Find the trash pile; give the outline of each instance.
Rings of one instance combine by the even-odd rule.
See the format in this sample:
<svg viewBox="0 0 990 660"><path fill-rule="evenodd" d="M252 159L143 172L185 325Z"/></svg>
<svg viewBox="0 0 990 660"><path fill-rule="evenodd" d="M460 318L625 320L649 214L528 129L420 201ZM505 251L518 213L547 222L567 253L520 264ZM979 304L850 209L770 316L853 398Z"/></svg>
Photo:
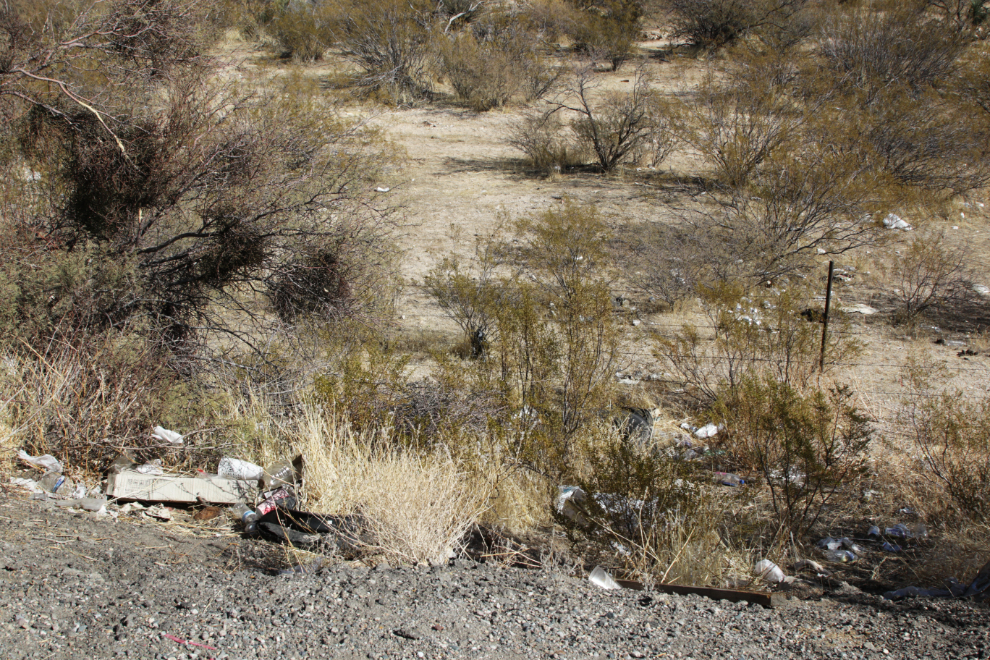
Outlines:
<svg viewBox="0 0 990 660"><path fill-rule="evenodd" d="M322 516L297 510L303 483L303 461L301 455L263 467L241 459L224 457L220 460L215 474L201 469L190 475L167 474L161 458L141 463L125 449L112 464L103 489L96 485L78 484L65 475L62 463L52 455L32 456L21 450L19 457L24 463L44 473L37 479L18 477L10 482L31 492L33 499L50 500L54 506L80 509L102 516L137 515L160 522L171 521L175 510L197 506L192 518L198 521L208 521L221 516L225 504L242 526L246 536L316 550L328 550L345 555L354 555L369 542L363 536L364 527L357 516ZM183 443L182 434L155 426L152 436L171 445Z"/></svg>
<svg viewBox="0 0 990 660"><path fill-rule="evenodd" d="M971 598L978 602L990 600L990 562L987 562L969 584L963 583L954 578L948 578L945 583L947 588L943 589L926 589L913 586L885 593L884 598L891 600L922 597L929 598Z"/></svg>

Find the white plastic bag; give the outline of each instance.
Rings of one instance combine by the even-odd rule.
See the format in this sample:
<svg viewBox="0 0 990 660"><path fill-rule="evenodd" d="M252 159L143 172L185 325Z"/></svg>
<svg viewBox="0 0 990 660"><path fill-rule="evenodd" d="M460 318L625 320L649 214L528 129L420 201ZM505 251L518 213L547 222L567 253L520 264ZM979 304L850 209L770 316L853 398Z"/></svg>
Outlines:
<svg viewBox="0 0 990 660"><path fill-rule="evenodd" d="M780 583L786 580L785 574L774 562L765 559L756 563L754 567L754 573L761 578L770 583Z"/></svg>
<svg viewBox="0 0 990 660"><path fill-rule="evenodd" d="M63 472L63 466L56 458L49 454L36 457L32 457L23 450L18 451L18 457L22 460L50 472Z"/></svg>
<svg viewBox="0 0 990 660"><path fill-rule="evenodd" d="M218 475L222 478L232 480L260 480L264 474L264 469L258 465L239 459L225 457L220 460L218 467Z"/></svg>
<svg viewBox="0 0 990 660"><path fill-rule="evenodd" d="M152 437L159 440L174 444L183 444L183 436L177 432L166 429L160 426L155 426L152 433Z"/></svg>

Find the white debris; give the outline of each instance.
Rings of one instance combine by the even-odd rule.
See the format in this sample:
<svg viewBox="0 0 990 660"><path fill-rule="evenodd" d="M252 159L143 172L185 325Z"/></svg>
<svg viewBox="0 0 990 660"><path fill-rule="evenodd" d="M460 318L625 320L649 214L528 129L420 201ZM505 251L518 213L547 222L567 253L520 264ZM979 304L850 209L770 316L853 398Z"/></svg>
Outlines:
<svg viewBox="0 0 990 660"><path fill-rule="evenodd" d="M177 432L166 429L160 426L157 426L153 428L152 437L159 440L173 444L183 444L183 435Z"/></svg>
<svg viewBox="0 0 990 660"><path fill-rule="evenodd" d="M376 192L382 193L386 193L390 191L390 187L376 187Z"/></svg>
<svg viewBox="0 0 990 660"><path fill-rule="evenodd" d="M897 229L905 231L909 231L913 228L911 225L895 214L891 213L886 216L883 221L884 226L889 229Z"/></svg>
<svg viewBox="0 0 990 660"><path fill-rule="evenodd" d="M842 306L841 311L845 313L857 313L865 315L872 315L878 313L878 310L865 304L853 304L855 305Z"/></svg>
<svg viewBox="0 0 990 660"><path fill-rule="evenodd" d="M770 583L781 583L785 581L786 577L782 570L772 561L764 559L756 563L754 567L754 573L759 577Z"/></svg>
<svg viewBox="0 0 990 660"><path fill-rule="evenodd" d="M972 287L975 292L982 297L986 297L990 298L990 288L985 285L979 284L974 284Z"/></svg>
<svg viewBox="0 0 990 660"><path fill-rule="evenodd" d="M33 493L41 493L45 492L34 480L25 478L11 478L10 484L21 487Z"/></svg>
<svg viewBox="0 0 990 660"><path fill-rule="evenodd" d="M596 566L589 576L589 581L599 587L608 590L614 590L621 589L621 586L613 579L611 575L600 566Z"/></svg>
<svg viewBox="0 0 990 660"><path fill-rule="evenodd" d="M32 457L23 450L19 450L18 454L18 458L28 463L36 466L47 471L58 472L63 472L63 465L53 456L49 454L42 455L37 457Z"/></svg>
<svg viewBox="0 0 990 660"><path fill-rule="evenodd" d="M710 423L698 429L694 432L695 436L701 439L711 438L718 434L719 428L714 424Z"/></svg>
<svg viewBox="0 0 990 660"><path fill-rule="evenodd" d="M576 505L585 501L587 494L584 490L579 487L573 486L560 486L559 493L556 503L557 512L571 520L577 521L584 520L579 509Z"/></svg>

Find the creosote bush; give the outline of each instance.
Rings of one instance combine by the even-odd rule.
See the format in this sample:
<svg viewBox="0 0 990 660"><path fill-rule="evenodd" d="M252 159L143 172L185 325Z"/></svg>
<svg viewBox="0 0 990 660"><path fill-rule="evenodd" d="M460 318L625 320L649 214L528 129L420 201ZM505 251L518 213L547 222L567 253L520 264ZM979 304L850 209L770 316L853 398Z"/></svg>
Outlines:
<svg viewBox="0 0 990 660"><path fill-rule="evenodd" d="M935 311L967 296L971 289L963 251L948 247L943 232L916 236L894 259L891 272L895 296L898 306L895 317L898 322L910 322L929 310Z"/></svg>
<svg viewBox="0 0 990 660"><path fill-rule="evenodd" d="M759 474L770 490L772 505L782 528L799 538L810 531L836 491L861 477L867 468L867 451L873 438L870 421L852 404L853 394L847 387L837 386L825 391L816 386L801 390L758 368L746 372L737 384L723 390L713 410L714 415L725 424L726 436L718 442L741 464Z"/></svg>

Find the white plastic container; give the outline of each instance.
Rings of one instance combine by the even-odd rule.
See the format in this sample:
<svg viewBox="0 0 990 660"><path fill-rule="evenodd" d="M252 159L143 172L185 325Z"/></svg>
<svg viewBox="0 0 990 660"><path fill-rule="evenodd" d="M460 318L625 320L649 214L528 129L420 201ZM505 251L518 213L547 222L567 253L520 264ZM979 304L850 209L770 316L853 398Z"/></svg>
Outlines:
<svg viewBox="0 0 990 660"><path fill-rule="evenodd" d="M220 460L218 467L218 474L221 478L235 480L246 480L251 481L260 480L264 474L263 468L250 462L233 458L225 457Z"/></svg>

